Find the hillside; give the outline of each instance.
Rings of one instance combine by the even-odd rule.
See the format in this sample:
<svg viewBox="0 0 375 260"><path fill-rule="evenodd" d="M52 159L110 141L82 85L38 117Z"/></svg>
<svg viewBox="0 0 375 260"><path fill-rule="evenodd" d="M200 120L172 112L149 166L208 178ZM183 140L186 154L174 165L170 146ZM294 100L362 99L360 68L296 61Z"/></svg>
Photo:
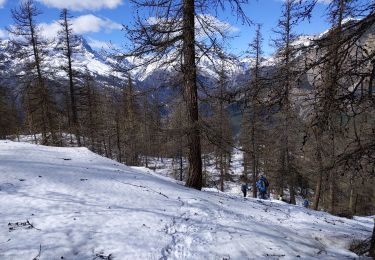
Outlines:
<svg viewBox="0 0 375 260"><path fill-rule="evenodd" d="M253 199L246 199L212 190L198 191L189 189L167 178L154 175L144 168L133 169L94 154L85 148L57 148L0 140L0 259L94 259L279 259L307 258L312 259L351 259L356 256L347 249L353 240L367 238L371 233L373 224L370 218L356 218L352 220L335 217L323 212L316 212L311 210L274 201L264 201Z"/></svg>

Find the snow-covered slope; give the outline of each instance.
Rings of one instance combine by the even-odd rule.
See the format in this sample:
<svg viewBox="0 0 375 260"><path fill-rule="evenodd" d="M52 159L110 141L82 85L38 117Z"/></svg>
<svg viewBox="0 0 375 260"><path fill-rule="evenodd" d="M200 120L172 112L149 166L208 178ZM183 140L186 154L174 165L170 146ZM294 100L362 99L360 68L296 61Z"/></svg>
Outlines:
<svg viewBox="0 0 375 260"><path fill-rule="evenodd" d="M84 148L58 148L6 141L0 141L0 259L42 259L279 259L311 258L322 259L341 259L357 257L346 249L353 239L363 239L370 235L372 226L371 219L351 220L334 217L328 214L272 201L261 201L210 191L198 191L189 189L164 177L155 176L144 169L133 169L92 153Z"/></svg>

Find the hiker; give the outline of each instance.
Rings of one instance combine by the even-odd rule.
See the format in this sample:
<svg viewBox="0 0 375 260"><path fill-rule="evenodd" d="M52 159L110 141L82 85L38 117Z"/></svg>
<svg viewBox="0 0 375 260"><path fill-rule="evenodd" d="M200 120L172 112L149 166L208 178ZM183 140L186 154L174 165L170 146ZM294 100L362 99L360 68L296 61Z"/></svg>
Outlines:
<svg viewBox="0 0 375 260"><path fill-rule="evenodd" d="M247 194L247 190L249 190L249 188L248 183L244 184L241 186L241 191L243 192L244 196L245 198Z"/></svg>
<svg viewBox="0 0 375 260"><path fill-rule="evenodd" d="M267 189L269 185L269 183L267 179L262 175L258 181L257 181L256 185L258 189L260 196L261 199L266 199Z"/></svg>
<svg viewBox="0 0 375 260"><path fill-rule="evenodd" d="M309 207L309 203L308 199L304 199L303 205L306 209L307 208Z"/></svg>

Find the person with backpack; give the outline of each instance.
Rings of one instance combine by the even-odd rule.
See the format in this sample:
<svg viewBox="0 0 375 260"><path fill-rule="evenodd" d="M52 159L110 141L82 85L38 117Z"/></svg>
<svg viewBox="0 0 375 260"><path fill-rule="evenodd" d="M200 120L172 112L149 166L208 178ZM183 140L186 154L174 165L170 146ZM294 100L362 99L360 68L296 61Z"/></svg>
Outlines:
<svg viewBox="0 0 375 260"><path fill-rule="evenodd" d="M269 185L269 183L267 179L262 175L258 181L257 181L256 185L258 189L260 196L261 199L266 199L267 189Z"/></svg>
<svg viewBox="0 0 375 260"><path fill-rule="evenodd" d="M247 194L247 192L249 189L248 183L246 183L242 185L241 188L242 193L243 192L245 198Z"/></svg>

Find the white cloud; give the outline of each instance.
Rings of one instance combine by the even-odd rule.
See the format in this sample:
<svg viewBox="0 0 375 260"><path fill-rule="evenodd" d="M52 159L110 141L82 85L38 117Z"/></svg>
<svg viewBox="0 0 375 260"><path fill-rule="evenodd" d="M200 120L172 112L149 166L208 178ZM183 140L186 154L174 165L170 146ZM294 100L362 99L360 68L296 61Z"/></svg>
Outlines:
<svg viewBox="0 0 375 260"><path fill-rule="evenodd" d="M40 26L41 31L43 36L49 39L52 39L57 36L59 31L61 28L61 27L58 22L54 22L50 24L45 23L41 23Z"/></svg>
<svg viewBox="0 0 375 260"><path fill-rule="evenodd" d="M73 28L76 33L81 34L89 32L98 32L104 29L108 32L108 31L115 30L120 30L122 29L122 25L114 22L109 19L105 18L105 19L89 14L90 15L85 15L75 18L72 22L73 24Z"/></svg>
<svg viewBox="0 0 375 260"><path fill-rule="evenodd" d="M55 7L60 9L65 8L72 10L78 11L87 10L98 10L104 8L114 9L115 8L121 4L123 0L36 0L46 5L51 7Z"/></svg>
<svg viewBox="0 0 375 260"><path fill-rule="evenodd" d="M5 6L6 0L0 0L0 8L3 8Z"/></svg>
<svg viewBox="0 0 375 260"><path fill-rule="evenodd" d="M91 14L87 15L80 16L71 20L72 24L73 31L78 34L83 34L93 32L99 32L103 30L106 32L113 30L120 30L122 27L122 25L114 22L109 19L105 18L101 18ZM58 33L61 28L58 22L56 21L50 24L42 23L41 26L42 32L45 37L50 38L56 37Z"/></svg>
<svg viewBox="0 0 375 260"><path fill-rule="evenodd" d="M3 39L8 38L8 32L4 30L0 29L0 39Z"/></svg>

